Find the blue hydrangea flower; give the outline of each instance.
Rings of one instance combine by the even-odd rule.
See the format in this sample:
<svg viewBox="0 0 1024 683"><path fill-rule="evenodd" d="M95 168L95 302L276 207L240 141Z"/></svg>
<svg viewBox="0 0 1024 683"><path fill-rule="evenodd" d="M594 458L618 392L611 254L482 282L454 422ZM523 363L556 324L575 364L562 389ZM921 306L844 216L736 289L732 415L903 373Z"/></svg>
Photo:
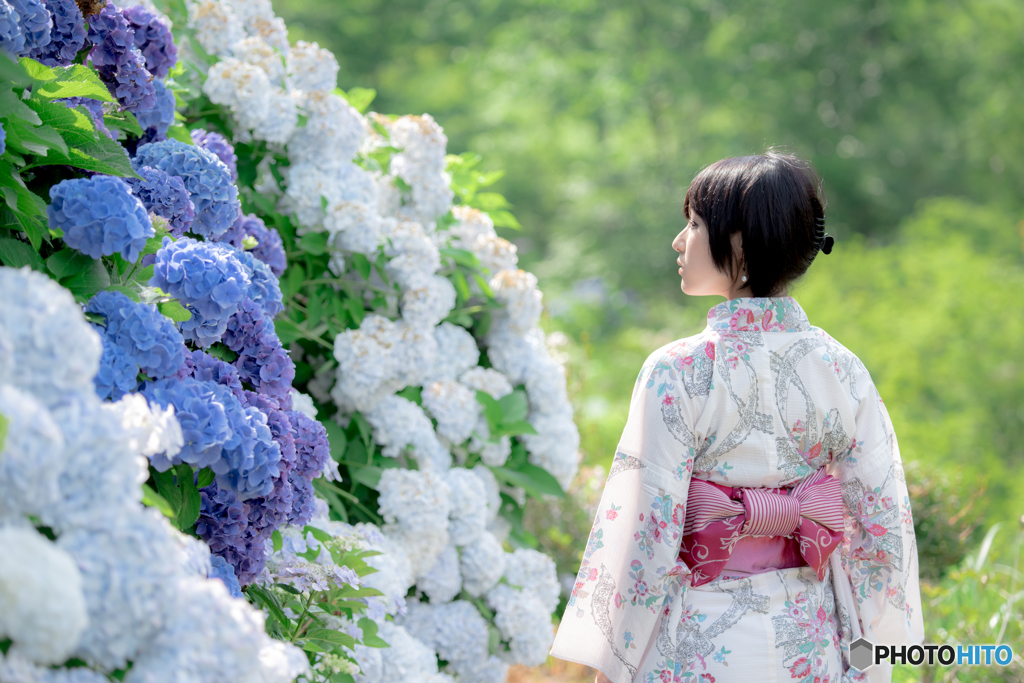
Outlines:
<svg viewBox="0 0 1024 683"><path fill-rule="evenodd" d="M116 140L115 135L106 127L103 116L104 116L102 102L96 99L81 97L73 98L60 98L53 101L62 103L69 108L74 108L79 106L83 106L90 117L97 131L100 131L111 139Z"/></svg>
<svg viewBox="0 0 1024 683"><path fill-rule="evenodd" d="M20 25L20 16L16 9L5 0L0 0L0 49L16 60L21 55L25 47L25 38Z"/></svg>
<svg viewBox="0 0 1024 683"><path fill-rule="evenodd" d="M235 574L234 569L228 562L218 555L211 555L211 570L207 578L218 579L224 583L232 597L239 598L243 597L238 579Z"/></svg>
<svg viewBox="0 0 1024 683"><path fill-rule="evenodd" d="M18 12L21 32L24 37L24 45L20 56L28 56L33 51L44 48L51 42L51 15L49 11L41 0L6 0Z"/></svg>
<svg viewBox="0 0 1024 683"><path fill-rule="evenodd" d="M258 259L250 252L231 248L225 245L224 248L230 250L247 269L249 274L251 283L247 296L256 304L261 307L272 318L283 310L283 302L278 280L268 265Z"/></svg>
<svg viewBox="0 0 1024 683"><path fill-rule="evenodd" d="M3 127L1 122L0 125L0 155L4 154L6 147L6 132Z"/></svg>
<svg viewBox="0 0 1024 683"><path fill-rule="evenodd" d="M228 389L215 383L201 381L190 378L168 378L146 384L143 393L148 400L165 408L170 405L174 405L176 417L181 426L184 442L182 450L172 459L161 453L151 458L151 464L159 471L165 471L174 465L186 462L196 469L212 466L221 459L223 445L231 438L234 425L230 415L241 411L241 405Z"/></svg>
<svg viewBox="0 0 1024 683"><path fill-rule="evenodd" d="M111 73L99 68L100 77L106 76L105 80L112 93L118 100L122 108L133 113L143 112L152 109L157 106L155 85L151 75L143 66L143 58L136 48L132 47L131 58Z"/></svg>
<svg viewBox="0 0 1024 683"><path fill-rule="evenodd" d="M294 411L289 411L288 416L293 424L293 433L296 452L296 462L292 472L310 481L320 475L330 454L329 444L325 428L319 421L310 418L304 414Z"/></svg>
<svg viewBox="0 0 1024 683"><path fill-rule="evenodd" d="M289 475L289 482L292 488L292 508L289 513L288 523L293 525L302 526L309 523L315 512L315 494L310 480L293 471Z"/></svg>
<svg viewBox="0 0 1024 683"><path fill-rule="evenodd" d="M161 81L154 79L152 83L155 93L152 107L147 109L139 108L136 112L137 121L147 136L147 141L160 141L166 139L168 128L174 123L176 102L175 94Z"/></svg>
<svg viewBox="0 0 1024 683"><path fill-rule="evenodd" d="M165 171L147 166L136 169L141 179L128 178L124 179L149 212L167 219L170 234L176 238L180 237L190 228L195 216L194 207L181 178L168 175Z"/></svg>
<svg viewBox="0 0 1024 683"><path fill-rule="evenodd" d="M262 219L253 214L246 216L241 216L225 234L218 241L229 243L237 249L243 249L243 242L246 237L253 237L257 242L257 246L250 251L257 259L268 265L275 276L280 278L287 266L287 261L281 237L276 229L267 227Z"/></svg>
<svg viewBox="0 0 1024 683"><path fill-rule="evenodd" d="M165 79L177 62L177 49L174 43L170 27L143 5L137 5L123 9L123 15L134 31L134 43L144 55L146 69L158 79Z"/></svg>
<svg viewBox="0 0 1024 683"><path fill-rule="evenodd" d="M195 218L191 231L208 239L215 239L227 231L241 214L237 188L233 183L228 167L214 154L195 145L189 145L178 140L171 139L140 146L132 163L136 169L146 166L158 168L171 175L180 177L195 206Z"/></svg>
<svg viewBox="0 0 1024 683"><path fill-rule="evenodd" d="M179 324L185 339L206 347L220 340L227 326L227 321L246 297L251 284L247 270L232 253L230 249L217 244L184 238L175 242L165 236L162 248L157 252L151 286L158 287L179 300L192 314L192 318ZM154 143L151 147L164 143Z"/></svg>
<svg viewBox="0 0 1024 683"><path fill-rule="evenodd" d="M216 155L229 169L232 181L237 181L237 156L232 145L224 136L218 133L196 128L189 131L194 144Z"/></svg>
<svg viewBox="0 0 1024 683"><path fill-rule="evenodd" d="M261 548L254 554L247 541L246 535L248 523L246 507L230 489L220 489L215 481L200 491L201 501L201 511L195 527L197 535L207 543L213 556L219 556L232 566L237 577L241 583L247 583L252 580L247 576L251 573L253 578L263 569L264 555Z"/></svg>
<svg viewBox="0 0 1024 683"><path fill-rule="evenodd" d="M280 474L279 464L281 455L279 446L274 442L264 414L255 407L243 407L238 403L238 411L231 410L232 436L224 445L221 459L211 466L216 475L219 486L232 489L242 501L269 494L273 489L273 482Z"/></svg>
<svg viewBox="0 0 1024 683"><path fill-rule="evenodd" d="M51 203L47 208L49 227L64 231L63 239L67 245L95 259L117 253L130 262L136 261L148 238L154 236L155 232L145 208L120 178L99 175L89 178L63 180L50 188Z"/></svg>
<svg viewBox="0 0 1024 683"><path fill-rule="evenodd" d="M138 388L138 367L128 350L105 335L102 340L103 350L99 371L93 379L97 395L104 399L118 400L126 394L133 392Z"/></svg>
<svg viewBox="0 0 1024 683"><path fill-rule="evenodd" d="M33 50L30 56L48 66L67 66L73 63L79 51L84 47L87 33L83 16L74 0L45 0L45 4L52 16L50 42L46 45Z"/></svg>
<svg viewBox="0 0 1024 683"><path fill-rule="evenodd" d="M182 364L186 350L182 336L170 319L160 313L156 306L134 302L121 292L103 291L94 296L87 305L86 312L102 314L106 322L104 326L93 325L108 339L125 349L133 363L137 366L136 373L140 370L150 377L163 378L175 374Z"/></svg>
<svg viewBox="0 0 1024 683"><path fill-rule="evenodd" d="M155 88L152 82L152 76L145 68L145 58L135 45L134 32L120 9L109 2L100 12L89 17L87 39L93 46L88 58L96 68L97 72L124 109L134 112L148 110L155 106Z"/></svg>
<svg viewBox="0 0 1024 683"><path fill-rule="evenodd" d="M267 423L271 430L272 437L279 445L281 452L280 468L283 474L292 469L296 459L296 454L292 424L286 412L273 397L250 391L244 391L243 405L250 406L257 408L267 416Z"/></svg>
<svg viewBox="0 0 1024 683"><path fill-rule="evenodd" d="M200 350L185 353L185 362L176 376L181 377L192 377L198 380L212 382L227 387L245 406L244 390L241 384L239 375L235 367Z"/></svg>
<svg viewBox="0 0 1024 683"><path fill-rule="evenodd" d="M242 303L238 312L230 318L222 341L239 355L234 364L242 381L248 382L257 392L279 399L289 394L295 375L295 367L288 354L282 347L273 327L273 322L261 307L248 299Z"/></svg>

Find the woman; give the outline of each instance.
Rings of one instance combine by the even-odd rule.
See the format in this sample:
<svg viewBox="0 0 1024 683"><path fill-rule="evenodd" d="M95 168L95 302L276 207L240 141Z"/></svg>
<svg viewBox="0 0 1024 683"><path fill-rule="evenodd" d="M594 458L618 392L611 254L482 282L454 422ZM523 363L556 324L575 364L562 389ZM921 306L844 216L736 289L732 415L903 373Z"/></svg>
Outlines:
<svg viewBox="0 0 1024 683"><path fill-rule="evenodd" d="M785 293L820 251L831 252L817 180L808 165L792 155L769 153L722 160L701 171L690 185L683 205L687 224L674 241L684 293L694 296L720 295L728 299L711 309L705 331L656 350L643 366L635 386L627 423L612 465L575 585L551 653L598 669L598 683L825 681L890 681L892 668L881 663L861 672L849 665L849 644L862 636L874 643L893 645L923 642L916 545L907 488L892 424L868 373L856 356L809 322L799 304Z"/></svg>

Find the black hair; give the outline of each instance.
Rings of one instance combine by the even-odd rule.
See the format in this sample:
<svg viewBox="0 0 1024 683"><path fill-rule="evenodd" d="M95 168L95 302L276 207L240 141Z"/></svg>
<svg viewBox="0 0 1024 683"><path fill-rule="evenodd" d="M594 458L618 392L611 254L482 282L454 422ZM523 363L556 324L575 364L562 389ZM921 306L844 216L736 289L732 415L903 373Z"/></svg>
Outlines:
<svg viewBox="0 0 1024 683"><path fill-rule="evenodd" d="M820 196L820 180L809 163L792 154L768 150L759 155L727 158L710 165L698 173L688 188L683 207L684 214L689 220L691 211L701 216L707 225L712 260L719 269L734 277L741 262L746 265L749 286L756 297L772 296L782 291L783 287L805 273L819 250L830 251L832 238L824 235L824 203ZM742 261L733 254L731 237L736 231L742 234Z"/></svg>

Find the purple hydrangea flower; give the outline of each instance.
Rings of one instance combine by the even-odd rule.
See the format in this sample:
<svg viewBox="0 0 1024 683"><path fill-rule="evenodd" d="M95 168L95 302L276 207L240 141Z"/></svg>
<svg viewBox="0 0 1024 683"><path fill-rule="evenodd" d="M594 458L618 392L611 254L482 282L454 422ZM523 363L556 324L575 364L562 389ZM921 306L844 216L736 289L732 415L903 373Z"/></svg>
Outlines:
<svg viewBox="0 0 1024 683"><path fill-rule="evenodd" d="M45 4L52 16L50 42L46 45L31 51L31 57L50 67L67 66L73 63L79 51L84 47L87 33L83 16L74 0L45 0Z"/></svg>
<svg viewBox="0 0 1024 683"><path fill-rule="evenodd" d="M211 570L207 577L221 580L227 588L232 597L239 598L243 597L238 579L235 574L234 569L228 562L218 555L215 554L211 556Z"/></svg>
<svg viewBox="0 0 1024 683"><path fill-rule="evenodd" d="M168 175L165 171L146 166L136 169L141 179L126 178L125 181L149 212L167 219L170 234L177 238L189 229L194 219L194 206L180 177Z"/></svg>
<svg viewBox="0 0 1024 683"><path fill-rule="evenodd" d="M32 52L43 48L51 43L51 15L49 11L41 0L6 0L18 14L21 32L24 37L24 43L20 56L29 56Z"/></svg>
<svg viewBox="0 0 1024 683"><path fill-rule="evenodd" d="M185 362L176 376L181 377L192 377L199 380L212 382L227 387L246 407L245 391L241 384L238 372L232 365L199 350L185 352Z"/></svg>
<svg viewBox="0 0 1024 683"><path fill-rule="evenodd" d="M135 376L140 370L149 376L158 379L173 375L182 364L186 350L182 336L171 320L160 313L155 306L134 302L122 293L114 291L102 291L95 295L86 306L86 312L104 315L105 326L93 325L104 335L104 344L108 340L124 349L135 366Z"/></svg>
<svg viewBox="0 0 1024 683"><path fill-rule="evenodd" d="M304 592L329 590L332 586L343 587L347 585L360 585L360 581L356 573L351 569L345 566L329 565L300 561L283 566L276 577L282 582L290 584L299 591Z"/></svg>
<svg viewBox="0 0 1024 683"><path fill-rule="evenodd" d="M6 132L0 123L0 155L4 154L6 147Z"/></svg>
<svg viewBox="0 0 1024 683"><path fill-rule="evenodd" d="M287 261L281 237L276 229L267 227L262 219L254 214L249 214L238 219L229 230L218 241L229 243L237 249L243 249L243 242L246 237L253 237L257 242L257 246L251 250L252 255L269 266L274 275L280 278L287 266Z"/></svg>
<svg viewBox="0 0 1024 683"><path fill-rule="evenodd" d="M318 421L310 418L305 414L289 410L288 415L292 423L296 453L296 462L292 472L310 481L320 475L330 454L330 449L325 427Z"/></svg>
<svg viewBox="0 0 1024 683"><path fill-rule="evenodd" d="M232 181L237 181L237 157L233 147L223 135L215 132L208 132L199 128L189 131L194 144L214 154L226 165L230 172Z"/></svg>
<svg viewBox="0 0 1024 683"><path fill-rule="evenodd" d="M247 585L262 571L265 559L262 538L259 543L254 543L248 531L248 521L246 507L230 489L221 489L215 482L200 491L201 499L201 511L195 528L197 535L205 541L214 555L222 557L232 568L241 585Z"/></svg>
<svg viewBox="0 0 1024 683"><path fill-rule="evenodd" d="M93 46L88 58L96 68L98 73L124 109L132 112L149 110L155 106L155 88L152 82L152 76L145 68L145 58L135 45L134 32L120 9L108 1L105 7L98 13L89 17L87 39Z"/></svg>
<svg viewBox="0 0 1024 683"><path fill-rule="evenodd" d="M136 169L147 166L158 168L173 176L180 177L195 207L195 218L191 231L208 239L215 239L227 231L241 214L237 188L233 183L229 170L216 155L195 145L189 145L178 140L170 139L141 146L137 151L132 163Z"/></svg>
<svg viewBox="0 0 1024 683"><path fill-rule="evenodd" d="M103 352L101 359L99 371L93 380L96 392L103 399L119 400L124 395L135 391L138 387L138 367L128 350L108 337L102 336Z"/></svg>
<svg viewBox="0 0 1024 683"><path fill-rule="evenodd" d="M154 106L148 109L140 109L136 111L136 117L139 124L145 133L147 142L167 140L167 131L174 122L175 115L176 99L174 94L162 81L154 79L152 83L155 93L153 101Z"/></svg>
<svg viewBox="0 0 1024 683"><path fill-rule="evenodd" d="M273 438L278 444L281 451L280 467L283 475L293 468L296 458L296 454L292 424L285 410L281 408L276 400L269 396L250 391L244 391L243 404L257 408L267 416L267 422Z"/></svg>
<svg viewBox="0 0 1024 683"><path fill-rule="evenodd" d="M145 112L157 106L155 85L151 75L144 67L142 57L136 48L132 48L131 59L111 73L104 79L123 109L135 113ZM104 69L99 69L100 76L104 76Z"/></svg>
<svg viewBox="0 0 1024 683"><path fill-rule="evenodd" d="M175 242L165 236L162 248L157 252L151 286L158 287L179 300L192 314L192 318L181 323L180 327L186 339L206 348L219 340L226 330L228 321L248 294L251 282L247 270L227 247L207 242L198 242L190 238L183 238Z"/></svg>
<svg viewBox="0 0 1024 683"><path fill-rule="evenodd" d="M118 252L128 262L136 261L148 238L154 236L155 232L144 206L131 192L129 186L118 177L98 175L90 178L64 180L50 188L51 203L47 208L49 227L64 231L63 239L67 245L95 259Z"/></svg>
<svg viewBox="0 0 1024 683"><path fill-rule="evenodd" d="M261 307L248 298L240 307L239 311L230 318L222 341L239 355L234 364L242 381L248 382L257 392L278 398L288 394L295 376L295 366L281 344L274 330L273 322Z"/></svg>
<svg viewBox="0 0 1024 683"><path fill-rule="evenodd" d="M224 444L232 437L233 413L241 412L241 406L229 390L218 384L187 378L182 379L174 377L148 383L142 392L150 402L154 402L165 408L169 405L173 405L184 436L184 448L175 456L169 459L164 453L151 457L151 464L159 471L165 471L175 464L188 463L196 470L211 466L220 460Z"/></svg>
<svg viewBox="0 0 1024 683"><path fill-rule="evenodd" d="M25 47L25 38L20 25L20 16L15 8L5 0L0 0L0 49L16 60L22 53Z"/></svg>
<svg viewBox="0 0 1024 683"><path fill-rule="evenodd" d="M241 501L270 494L274 486L274 481L280 474L279 464L281 455L279 446L274 442L264 414L255 407L242 407L239 402L237 412L232 411L232 437L224 445L221 459L211 466L217 477L218 484L236 492Z"/></svg>
<svg viewBox="0 0 1024 683"><path fill-rule="evenodd" d="M251 283L247 296L256 304L261 307L272 318L283 310L283 302L278 280L268 265L258 259L250 252L234 249L225 245L224 249L231 249L241 263L248 269Z"/></svg>
<svg viewBox="0 0 1024 683"><path fill-rule="evenodd" d="M176 63L177 53L170 27L143 5L137 5L123 9L123 14L128 23L134 31L134 45L140 49L144 57L146 69L158 79L165 79Z"/></svg>
<svg viewBox="0 0 1024 683"><path fill-rule="evenodd" d="M315 512L315 494L310 480L292 470L288 476L292 491L292 506L288 516L288 523L300 527L309 523Z"/></svg>
<svg viewBox="0 0 1024 683"><path fill-rule="evenodd" d="M103 103L96 99L81 97L73 98L60 98L53 101L64 103L69 108L74 108L80 106L85 108L97 131L101 132L113 140L117 140L115 136L105 125L104 118Z"/></svg>

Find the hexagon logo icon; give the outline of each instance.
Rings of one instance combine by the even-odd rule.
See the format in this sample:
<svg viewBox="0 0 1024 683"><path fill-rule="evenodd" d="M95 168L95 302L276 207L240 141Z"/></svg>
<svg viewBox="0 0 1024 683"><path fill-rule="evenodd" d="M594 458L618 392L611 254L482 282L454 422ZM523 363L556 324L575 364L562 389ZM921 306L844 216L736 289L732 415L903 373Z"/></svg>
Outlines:
<svg viewBox="0 0 1024 683"><path fill-rule="evenodd" d="M865 638L861 637L850 644L850 662L852 667L862 671L873 665L873 654L874 648L872 643Z"/></svg>

